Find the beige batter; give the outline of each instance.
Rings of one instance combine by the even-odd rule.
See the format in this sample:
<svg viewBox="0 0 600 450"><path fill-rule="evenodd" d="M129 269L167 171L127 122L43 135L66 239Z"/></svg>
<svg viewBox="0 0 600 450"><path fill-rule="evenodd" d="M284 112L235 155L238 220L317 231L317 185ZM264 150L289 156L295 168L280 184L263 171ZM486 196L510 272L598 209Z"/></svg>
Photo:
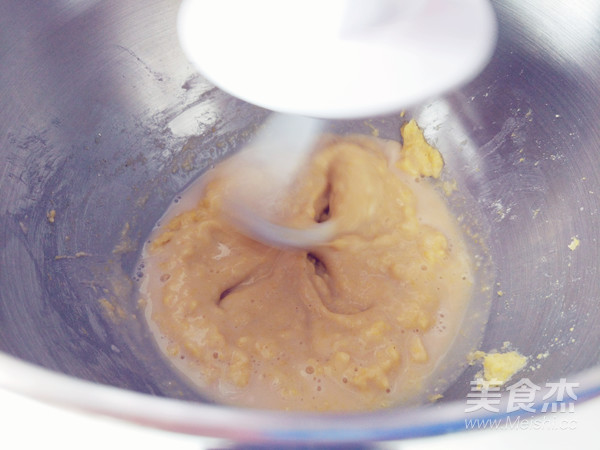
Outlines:
<svg viewBox="0 0 600 450"><path fill-rule="evenodd" d="M337 411L369 410L422 399L439 379L431 376L458 331L473 285L471 261L462 237L442 198L426 177L439 177L443 164L440 154L426 143L414 121L403 128L404 148L395 142L363 136L325 136L278 211L278 223L299 228L327 220L336 220L339 236L325 245L303 250L273 248L246 237L223 218L224 199L232 180L226 164L217 167L168 212L164 224L156 230L145 250L145 280L142 289L148 320L164 353L203 392L219 402L244 406L298 410Z"/></svg>

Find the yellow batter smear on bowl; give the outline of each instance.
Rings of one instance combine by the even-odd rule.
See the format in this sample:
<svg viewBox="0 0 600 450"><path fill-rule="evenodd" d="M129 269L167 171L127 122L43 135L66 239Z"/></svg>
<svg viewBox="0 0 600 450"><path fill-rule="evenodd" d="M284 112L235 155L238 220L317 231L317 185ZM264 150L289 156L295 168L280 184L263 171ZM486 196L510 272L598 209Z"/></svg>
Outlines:
<svg viewBox="0 0 600 450"><path fill-rule="evenodd" d="M468 355L469 362L472 366L476 361L482 361L483 369L483 374L479 373L475 376L489 386L496 387L502 386L508 382L512 377L526 366L528 358L518 352L514 351L496 352L486 353L482 351L475 351Z"/></svg>
<svg viewBox="0 0 600 450"><path fill-rule="evenodd" d="M246 237L226 220L224 198L232 181L226 162L218 166L169 211L144 250L145 280L142 287L149 322L164 353L204 394L222 403L254 407L314 411L346 411L369 410L426 399L426 389L436 385L435 367L450 347L471 296L473 277L472 261L460 231L445 202L426 177L439 177L443 164L441 154L426 142L414 120L403 127L404 149L399 143L366 136L324 136L278 211L277 222L298 228L333 219L340 229L336 238L327 244L303 250L274 248Z"/></svg>

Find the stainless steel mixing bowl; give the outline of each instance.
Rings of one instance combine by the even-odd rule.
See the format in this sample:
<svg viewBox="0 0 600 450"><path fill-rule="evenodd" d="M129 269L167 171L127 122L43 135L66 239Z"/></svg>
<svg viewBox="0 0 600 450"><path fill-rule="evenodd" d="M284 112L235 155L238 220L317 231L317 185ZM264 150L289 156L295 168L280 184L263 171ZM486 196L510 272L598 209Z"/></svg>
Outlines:
<svg viewBox="0 0 600 450"><path fill-rule="evenodd" d="M347 416L297 415L239 409L210 404L180 379L156 352L135 301L138 253L156 221L185 185L225 155L241 147L268 112L229 97L195 74L179 49L175 32L176 0L0 0L0 324L0 385L57 403L174 430L233 439L339 441L400 438L464 429L465 400L477 367L467 367L437 405ZM540 385L563 377L580 384L579 400L600 392L599 230L600 226L600 5L597 1L505 0L494 3L500 24L498 48L490 65L476 80L457 91L407 111L406 117L415 117L446 160L448 174L465 197L463 213L476 218L472 228L483 236L494 265L491 310L481 349L499 349L505 340L532 359L521 375ZM331 123L333 130L370 133L375 126L383 137L399 138L400 114L361 121Z"/></svg>

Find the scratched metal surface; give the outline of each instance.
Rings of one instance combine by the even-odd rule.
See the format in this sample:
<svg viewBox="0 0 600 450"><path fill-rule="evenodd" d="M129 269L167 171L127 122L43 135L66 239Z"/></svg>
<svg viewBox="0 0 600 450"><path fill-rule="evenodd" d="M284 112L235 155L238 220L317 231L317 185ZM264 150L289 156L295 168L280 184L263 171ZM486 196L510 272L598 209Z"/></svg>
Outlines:
<svg viewBox="0 0 600 450"><path fill-rule="evenodd" d="M149 231L179 191L209 166L245 143L267 112L227 96L194 73L178 47L174 26L178 2L163 0L56 0L47 2L2 0L0 4L0 349L3 353L74 377L119 388L110 392L111 403L99 403L95 387L41 374L4 358L2 383L31 394L163 427L194 433L264 439L267 425L302 439L329 434L340 439L409 436L422 424L421 435L441 432L436 426L457 419L476 367L468 368L447 391L440 410L395 411L379 422L379 432L372 426L375 416L365 415L348 421L309 416L303 423L282 416L210 406L173 373L154 351L135 302L136 260ZM406 117L415 117L444 156L448 181L455 181L467 200L455 208L476 218L472 226L484 237L493 266L491 313L481 349L499 349L505 340L532 360L523 374L539 384L597 366L600 356L599 266L600 116L600 7L595 1L564 1L506 0L494 3L500 22L499 46L490 65L476 80L459 90L407 111ZM331 123L332 130L369 133L374 126L383 137L399 138L400 114L361 121ZM197 403L162 403L162 397L183 398ZM123 402L139 402L142 406L123 412ZM121 389L144 394L133 398Z"/></svg>

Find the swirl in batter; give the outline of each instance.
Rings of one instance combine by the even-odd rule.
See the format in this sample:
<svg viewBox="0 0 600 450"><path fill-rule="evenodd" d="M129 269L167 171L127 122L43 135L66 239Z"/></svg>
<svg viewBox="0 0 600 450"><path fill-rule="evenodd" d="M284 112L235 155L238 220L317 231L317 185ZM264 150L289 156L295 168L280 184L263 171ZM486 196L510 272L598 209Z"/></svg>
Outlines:
<svg viewBox="0 0 600 450"><path fill-rule="evenodd" d="M458 225L429 179L439 177L443 162L439 152L427 144L414 121L403 128L404 145L365 136L324 136L294 185L277 209L277 222L296 228L330 220L337 222L339 234L327 244L301 250L273 248L247 237L227 221L225 196L233 180L226 162L214 168L196 189L184 194L195 200L192 208L175 205L164 225L158 227L145 250L144 263L146 271L142 292L147 305L147 318L164 353L202 392L219 402L250 407L321 411L347 411L370 410L418 400L436 382L435 367L451 345L471 296L473 277L471 259Z"/></svg>

